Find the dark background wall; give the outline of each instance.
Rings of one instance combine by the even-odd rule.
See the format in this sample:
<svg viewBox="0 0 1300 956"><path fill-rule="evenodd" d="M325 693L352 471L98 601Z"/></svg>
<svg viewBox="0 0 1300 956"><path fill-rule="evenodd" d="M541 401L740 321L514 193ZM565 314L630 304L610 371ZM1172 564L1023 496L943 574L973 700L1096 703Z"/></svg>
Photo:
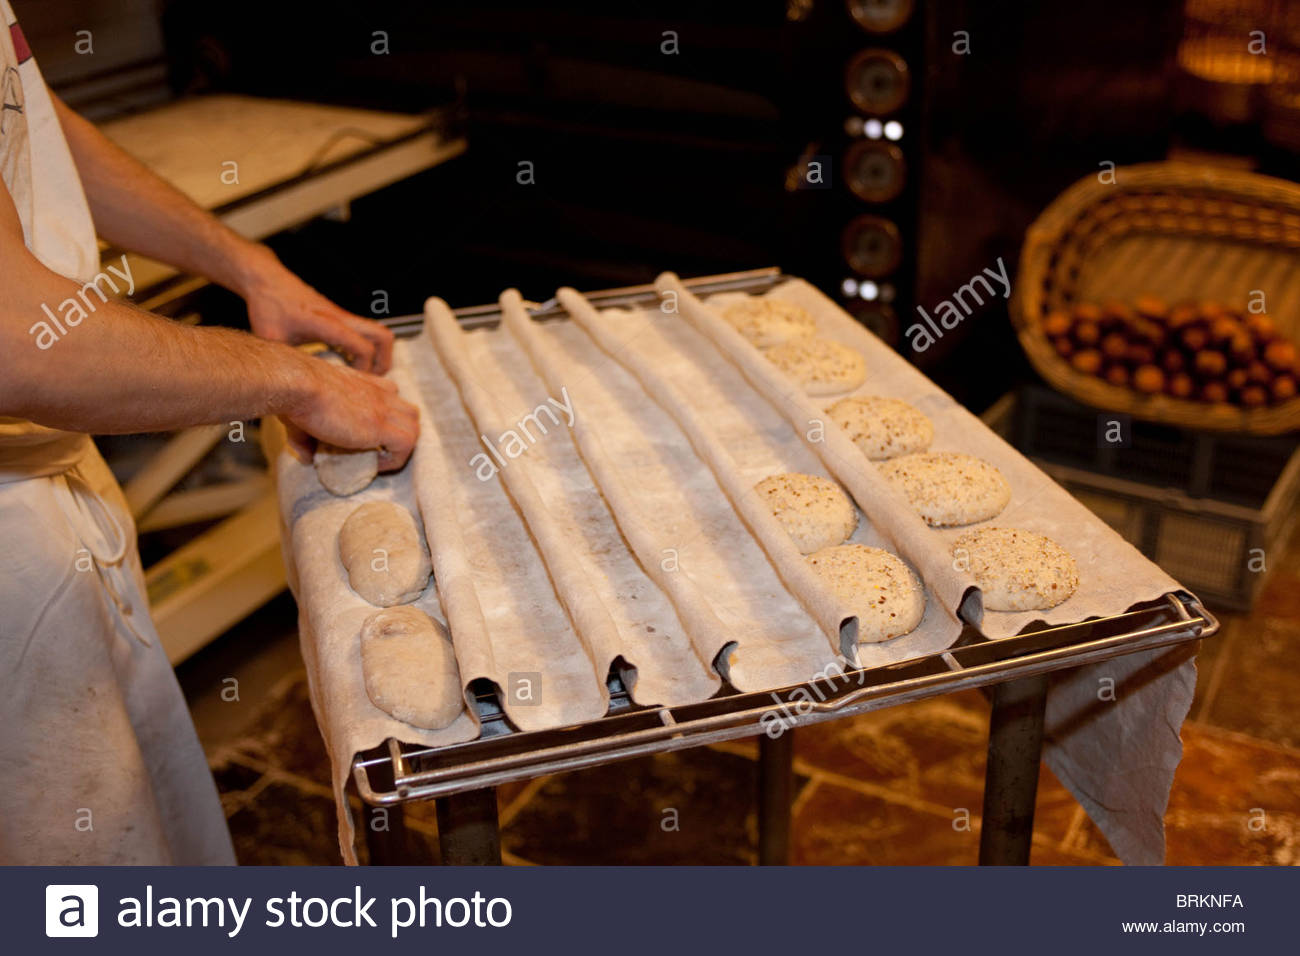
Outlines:
<svg viewBox="0 0 1300 956"><path fill-rule="evenodd" d="M543 299L562 282L592 288L646 281L666 267L690 275L776 264L834 290L850 271L838 257L838 228L863 207L838 181L827 191L788 190L786 176L802 151L842 151L844 119L854 114L840 79L846 54L873 42L849 17L841 0L661 0L657 2L454 0L428 3L358 0L118 0L14 0L51 80L74 94L89 65L67 54L74 30L91 21L102 40L95 68L120 72L133 61L142 78L162 69L170 95L219 89L419 112L463 96L471 152L461 160L356 203L350 223L317 222L275 241L282 255L331 296L363 312L374 288L388 289L395 310L415 311L430 292L462 305L492 300L506 284ZM1119 163L1162 158L1175 134L1171 56L1181 28L1178 0L1097 0L1088 4L949 0L921 4L920 39L912 66L916 116L906 132L919 219L901 223L909 265L898 305L905 326L916 303L931 307L1000 256L1013 273L1025 227L1057 193L1107 160ZM920 361L943 385L978 407L1028 373L999 300L978 312ZM147 105L147 94L97 96L91 88L82 105L91 113ZM536 183L521 186L515 179L521 160L534 164ZM953 53L953 35L969 33L970 53ZM385 31L389 53L374 54L375 31ZM666 31L675 31L679 53L663 53Z"/></svg>

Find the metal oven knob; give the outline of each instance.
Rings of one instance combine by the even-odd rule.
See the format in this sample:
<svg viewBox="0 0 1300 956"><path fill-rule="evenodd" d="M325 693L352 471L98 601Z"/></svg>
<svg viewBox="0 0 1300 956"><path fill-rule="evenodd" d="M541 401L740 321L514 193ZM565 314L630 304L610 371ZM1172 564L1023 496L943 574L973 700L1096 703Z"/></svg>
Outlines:
<svg viewBox="0 0 1300 956"><path fill-rule="evenodd" d="M914 0L846 0L847 9L854 20L867 32L875 34L883 34L893 32L902 26L910 17L914 8Z"/></svg>
<svg viewBox="0 0 1300 956"><path fill-rule="evenodd" d="M894 112L903 105L908 95L910 84L910 75L906 62L894 52L885 49L871 48L859 52L848 63L845 70L845 83L848 96L856 107L865 113L881 115Z"/></svg>
<svg viewBox="0 0 1300 956"><path fill-rule="evenodd" d="M844 162L845 175L848 186L854 194L866 202L883 203L896 198L903 190L905 183L905 162L902 150L894 144L868 141L861 141L854 144L846 154Z"/></svg>
<svg viewBox="0 0 1300 956"><path fill-rule="evenodd" d="M846 261L857 273L873 278L880 278L892 272L902 259L902 245L900 233L894 223L881 217L870 215L861 215L850 221L842 233L841 248Z"/></svg>

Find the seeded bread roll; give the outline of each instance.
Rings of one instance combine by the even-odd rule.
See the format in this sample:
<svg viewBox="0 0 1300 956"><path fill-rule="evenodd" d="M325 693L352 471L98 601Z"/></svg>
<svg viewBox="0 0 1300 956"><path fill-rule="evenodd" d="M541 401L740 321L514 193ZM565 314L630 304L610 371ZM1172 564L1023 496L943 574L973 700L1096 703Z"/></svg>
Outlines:
<svg viewBox="0 0 1300 956"><path fill-rule="evenodd" d="M368 617L362 626L360 644L364 680L367 694L375 706L401 721L426 729L440 729L450 725L461 712L464 702L458 666L451 640L442 626L418 608L407 605L380 610Z"/></svg>
<svg viewBox="0 0 1300 956"><path fill-rule="evenodd" d="M838 484L824 477L795 473L785 473L766 477L756 485L756 491L762 496L801 552L806 554L842 543L852 534L857 524L857 512L852 502Z"/></svg>
<svg viewBox="0 0 1300 956"><path fill-rule="evenodd" d="M860 352L834 341L816 337L810 337L790 341L763 351L764 356L780 370L798 382L809 395L825 395L843 393L857 388L865 379L865 361Z"/></svg>
<svg viewBox="0 0 1300 956"><path fill-rule="evenodd" d="M382 607L410 603L424 590L432 570L429 557L422 542L413 515L405 508L392 502L376 501L362 505L352 512L342 525L339 535L340 556L354 591L371 604Z"/></svg>
<svg viewBox="0 0 1300 956"><path fill-rule="evenodd" d="M327 444L320 444L314 454L313 463L319 480L324 487L334 495L342 497L349 496L366 488L378 475L378 454L376 450L357 450L343 449Z"/></svg>
<svg viewBox="0 0 1300 956"><path fill-rule="evenodd" d="M752 297L726 306L721 311L722 317L758 348L767 348L793 340L815 335L816 321L806 310L796 304L768 297Z"/></svg>
<svg viewBox="0 0 1300 956"><path fill-rule="evenodd" d="M930 526L959 526L989 519L1000 513L1010 500L1010 487L996 467L981 459L964 453L934 452L909 455L883 462L878 466L880 473L900 490Z"/></svg>
<svg viewBox="0 0 1300 956"><path fill-rule="evenodd" d="M828 409L828 413L834 422L841 426L869 459L882 460L925 451L933 440L933 426L926 416L909 404L898 399L874 396L842 398Z"/></svg>
<svg viewBox="0 0 1300 956"><path fill-rule="evenodd" d="M952 551L955 561L967 561L970 572L982 590L986 609L997 611L1049 610L1071 597L1078 585L1077 566L1071 555L1053 541L1043 535L1021 529L987 527L968 532L957 539Z"/></svg>
<svg viewBox="0 0 1300 956"><path fill-rule="evenodd" d="M846 544L820 550L808 557L808 563L858 618L860 642L877 643L911 632L920 622L924 613L925 599L924 590L918 578L902 560L886 551L857 544Z"/></svg>

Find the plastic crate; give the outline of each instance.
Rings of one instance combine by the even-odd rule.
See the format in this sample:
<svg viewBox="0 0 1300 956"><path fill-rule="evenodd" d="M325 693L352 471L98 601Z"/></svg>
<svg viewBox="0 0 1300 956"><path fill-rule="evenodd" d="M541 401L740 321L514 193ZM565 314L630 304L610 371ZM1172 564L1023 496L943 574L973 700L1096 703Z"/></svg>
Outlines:
<svg viewBox="0 0 1300 956"><path fill-rule="evenodd" d="M1296 519L1300 490L1300 442L1294 437L1261 437L1203 433L1132 420L1123 446L1104 441L1104 423L1117 417L1035 384L991 411L989 424L1135 546L1210 605L1237 610L1249 610Z"/></svg>

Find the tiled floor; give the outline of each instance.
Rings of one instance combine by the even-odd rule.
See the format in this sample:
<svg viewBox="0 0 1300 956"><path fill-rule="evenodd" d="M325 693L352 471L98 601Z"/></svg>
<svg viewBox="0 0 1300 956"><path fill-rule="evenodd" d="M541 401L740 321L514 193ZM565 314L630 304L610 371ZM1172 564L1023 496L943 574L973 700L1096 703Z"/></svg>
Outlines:
<svg viewBox="0 0 1300 956"><path fill-rule="evenodd" d="M1221 615L1225 628L1203 647L1196 698L1183 734L1185 755L1176 778L1166 819L1169 864L1300 864L1300 537L1298 533L1277 565L1252 615ZM796 740L797 795L794 806L791 862L803 864L944 864L976 861L989 705L978 692L966 692L798 730ZM292 602L282 597L180 671L225 802L240 861L250 864L339 862L327 759L313 720L296 648ZM511 863L727 864L753 862L757 846L755 746L745 741L531 781L498 792L505 860ZM1037 864L1115 864L1110 847L1063 786L1045 769L1040 778L1033 859ZM436 825L431 805L407 814L418 859L436 860ZM239 679L240 700L222 699L230 675Z"/></svg>

